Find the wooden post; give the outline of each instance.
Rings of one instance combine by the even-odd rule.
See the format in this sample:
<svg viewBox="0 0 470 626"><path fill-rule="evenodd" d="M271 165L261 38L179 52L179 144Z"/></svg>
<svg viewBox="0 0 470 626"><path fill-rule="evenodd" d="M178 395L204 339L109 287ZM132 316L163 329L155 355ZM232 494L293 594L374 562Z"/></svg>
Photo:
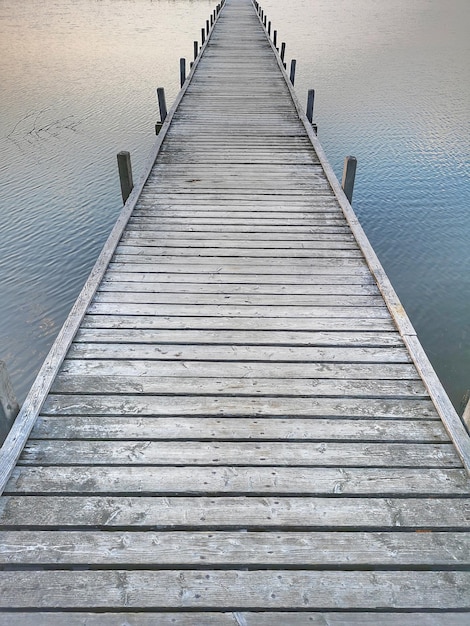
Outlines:
<svg viewBox="0 0 470 626"><path fill-rule="evenodd" d="M290 73L290 80L292 84L293 86L295 82L296 61L295 58L291 60Z"/></svg>
<svg viewBox="0 0 470 626"><path fill-rule="evenodd" d="M166 104L165 93L164 88L159 87L158 89L157 87L157 95L160 112L160 119L162 123L165 121L167 114L167 109Z"/></svg>
<svg viewBox="0 0 470 626"><path fill-rule="evenodd" d="M198 54L198 41L194 41L194 61L197 58Z"/></svg>
<svg viewBox="0 0 470 626"><path fill-rule="evenodd" d="M201 31L201 45L204 45L205 41L206 32L205 28L202 28Z"/></svg>
<svg viewBox="0 0 470 626"><path fill-rule="evenodd" d="M128 151L120 151L117 156L119 175L120 179L121 191L124 205L125 204L133 188L133 181L130 154Z"/></svg>
<svg viewBox="0 0 470 626"><path fill-rule="evenodd" d="M271 35L271 21L269 21L268 24L268 35Z"/></svg>
<svg viewBox="0 0 470 626"><path fill-rule="evenodd" d="M466 404L462 417L462 420L468 432L470 433L470 399L469 399ZM469 393L467 392L466 396Z"/></svg>
<svg viewBox="0 0 470 626"><path fill-rule="evenodd" d="M350 204L352 203L352 198L353 194L355 177L357 165L357 159L353 156L347 156L345 159L343 172L342 183L342 187L345 194Z"/></svg>
<svg viewBox="0 0 470 626"><path fill-rule="evenodd" d="M284 62L285 54L286 44L287 43L283 42L281 44L281 49L280 56L282 61Z"/></svg>
<svg viewBox="0 0 470 626"><path fill-rule="evenodd" d="M19 411L19 406L15 396L6 365L3 361L0 361L0 418L3 418L6 427L4 430L8 431L13 423Z"/></svg>
<svg viewBox="0 0 470 626"><path fill-rule="evenodd" d="M265 15L263 19L263 22L265 29L267 25L267 16Z"/></svg>
<svg viewBox="0 0 470 626"><path fill-rule="evenodd" d="M206 36L208 36L210 29L210 27L209 20L206 20Z"/></svg>
<svg viewBox="0 0 470 626"><path fill-rule="evenodd" d="M315 90L311 88L308 92L306 115L310 123L312 123L313 119L314 100L315 94Z"/></svg>
<svg viewBox="0 0 470 626"><path fill-rule="evenodd" d="M184 58L180 58L180 86L182 87L186 79L186 59Z"/></svg>
<svg viewBox="0 0 470 626"><path fill-rule="evenodd" d="M210 23L211 27L212 27L214 23L214 19L213 14L211 14L210 19Z"/></svg>
<svg viewBox="0 0 470 626"><path fill-rule="evenodd" d="M277 34L278 34L277 30L274 30L273 35L273 43L276 48L277 48Z"/></svg>

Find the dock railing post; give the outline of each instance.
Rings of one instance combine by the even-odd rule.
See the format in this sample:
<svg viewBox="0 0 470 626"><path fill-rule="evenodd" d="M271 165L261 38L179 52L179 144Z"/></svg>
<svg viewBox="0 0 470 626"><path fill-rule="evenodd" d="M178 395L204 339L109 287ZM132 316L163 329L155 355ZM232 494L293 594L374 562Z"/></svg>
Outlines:
<svg viewBox="0 0 470 626"><path fill-rule="evenodd" d="M286 43L284 42L282 42L281 45L280 57L282 62L284 62L285 55Z"/></svg>
<svg viewBox="0 0 470 626"><path fill-rule="evenodd" d="M167 116L167 109L164 88L159 87L158 89L157 87L157 94L158 102L160 113L160 119L162 123L164 122Z"/></svg>
<svg viewBox="0 0 470 626"><path fill-rule="evenodd" d="M313 120L314 100L315 94L315 90L311 88L308 92L307 105L306 114L307 118L312 125Z"/></svg>
<svg viewBox="0 0 470 626"><path fill-rule="evenodd" d="M184 58L180 58L180 86L182 87L186 79L186 59Z"/></svg>
<svg viewBox="0 0 470 626"><path fill-rule="evenodd" d="M268 24L268 34L270 37L271 33L271 21L269 21Z"/></svg>
<svg viewBox="0 0 470 626"><path fill-rule="evenodd" d="M277 30L274 30L273 35L273 43L277 50L277 34L278 34Z"/></svg>
<svg viewBox="0 0 470 626"><path fill-rule="evenodd" d="M121 191L124 205L133 189L133 182L131 162L130 153L127 151L120 151L117 156L119 175L120 179Z"/></svg>
<svg viewBox="0 0 470 626"><path fill-rule="evenodd" d="M352 203L352 199L354 187L355 177L357 165L357 161L356 157L352 156L347 156L345 159L343 172L342 183L342 187L345 194L350 204Z"/></svg>
<svg viewBox="0 0 470 626"><path fill-rule="evenodd" d="M201 30L201 45L204 45L205 41L206 33L206 29L203 27Z"/></svg>
<svg viewBox="0 0 470 626"><path fill-rule="evenodd" d="M19 406L15 396L8 372L6 365L3 361L0 361L0 418L3 422L0 432L8 432L12 425L19 411Z"/></svg>
<svg viewBox="0 0 470 626"><path fill-rule="evenodd" d="M210 29L210 27L209 20L206 20L206 36L208 36Z"/></svg>
<svg viewBox="0 0 470 626"><path fill-rule="evenodd" d="M197 58L198 54L198 41L194 41L194 61Z"/></svg>
<svg viewBox="0 0 470 626"><path fill-rule="evenodd" d="M291 60L290 73L290 81L294 86L295 80L296 64L296 60L294 59Z"/></svg>

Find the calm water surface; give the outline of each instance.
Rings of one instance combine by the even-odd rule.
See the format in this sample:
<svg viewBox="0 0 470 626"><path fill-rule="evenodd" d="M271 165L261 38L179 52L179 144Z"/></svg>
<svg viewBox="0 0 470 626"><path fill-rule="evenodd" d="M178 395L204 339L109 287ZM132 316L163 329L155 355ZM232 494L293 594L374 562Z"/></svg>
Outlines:
<svg viewBox="0 0 470 626"><path fill-rule="evenodd" d="M0 359L7 361L19 399L23 400L49 348L81 288L121 208L115 156L122 148L131 151L136 179L154 140L153 129L158 116L154 88L165 85L169 104L178 92L178 58L192 55L192 44L216 3L205 0L0 0L0 79L2 87L0 123L0 236ZM470 382L470 195L468 175L470 90L468 74L470 15L468 0L309 0L264 0L263 7L287 46L287 56L297 58L296 90L303 102L308 88L316 88L316 119L320 139L336 172L340 177L344 155L353 154L360 160L353 206L409 314L433 364L457 408Z"/></svg>

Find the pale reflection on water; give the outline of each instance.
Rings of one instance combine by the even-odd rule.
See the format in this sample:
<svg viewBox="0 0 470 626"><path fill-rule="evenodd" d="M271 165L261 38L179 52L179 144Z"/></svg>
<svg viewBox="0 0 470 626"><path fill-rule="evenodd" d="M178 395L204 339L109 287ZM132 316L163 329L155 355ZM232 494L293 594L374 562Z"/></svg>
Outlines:
<svg viewBox="0 0 470 626"><path fill-rule="evenodd" d="M178 92L178 58L192 55L192 44L216 3L209 0L23 0L0 0L0 78L2 86L0 125L0 173L2 185L0 225L2 236L0 275L0 358L7 361L18 395L23 399L44 357L83 284L121 207L114 155L121 149L131 150L137 176L154 139L153 130L157 115L155 87L165 85L170 103ZM355 154L360 161L353 205L405 306L436 369L456 406L470 383L470 256L468 243L470 228L468 170L470 97L468 75L470 6L466 0L315 0L264 0L263 7L287 46L287 56L298 58L296 89L302 101L308 88L316 88L316 117L321 141L339 176L345 154Z"/></svg>

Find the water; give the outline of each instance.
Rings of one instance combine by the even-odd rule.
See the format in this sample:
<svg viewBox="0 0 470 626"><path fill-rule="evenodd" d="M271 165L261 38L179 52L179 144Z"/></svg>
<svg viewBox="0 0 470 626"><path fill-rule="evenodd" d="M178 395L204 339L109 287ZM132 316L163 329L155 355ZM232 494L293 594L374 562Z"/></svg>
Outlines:
<svg viewBox="0 0 470 626"><path fill-rule="evenodd" d="M0 0L0 78L2 89L0 124L0 178L2 187L0 211L0 358L7 362L19 400L23 400L49 348L81 288L119 212L121 204L115 154L123 149L130 150L136 179L153 142L157 110L154 88L164 86L170 104L179 90L178 58L192 56L192 44L216 3L209 0L31 0ZM467 0L315 0L264 0L263 8L287 44L287 58L297 57L296 91L303 102L308 88L316 88L315 120L319 127L319 137L338 176L345 155L354 154L359 161L353 205L407 311L434 366L457 409L470 380L470 257L469 246L470 222L468 177L470 84L468 73L470 10Z"/></svg>

